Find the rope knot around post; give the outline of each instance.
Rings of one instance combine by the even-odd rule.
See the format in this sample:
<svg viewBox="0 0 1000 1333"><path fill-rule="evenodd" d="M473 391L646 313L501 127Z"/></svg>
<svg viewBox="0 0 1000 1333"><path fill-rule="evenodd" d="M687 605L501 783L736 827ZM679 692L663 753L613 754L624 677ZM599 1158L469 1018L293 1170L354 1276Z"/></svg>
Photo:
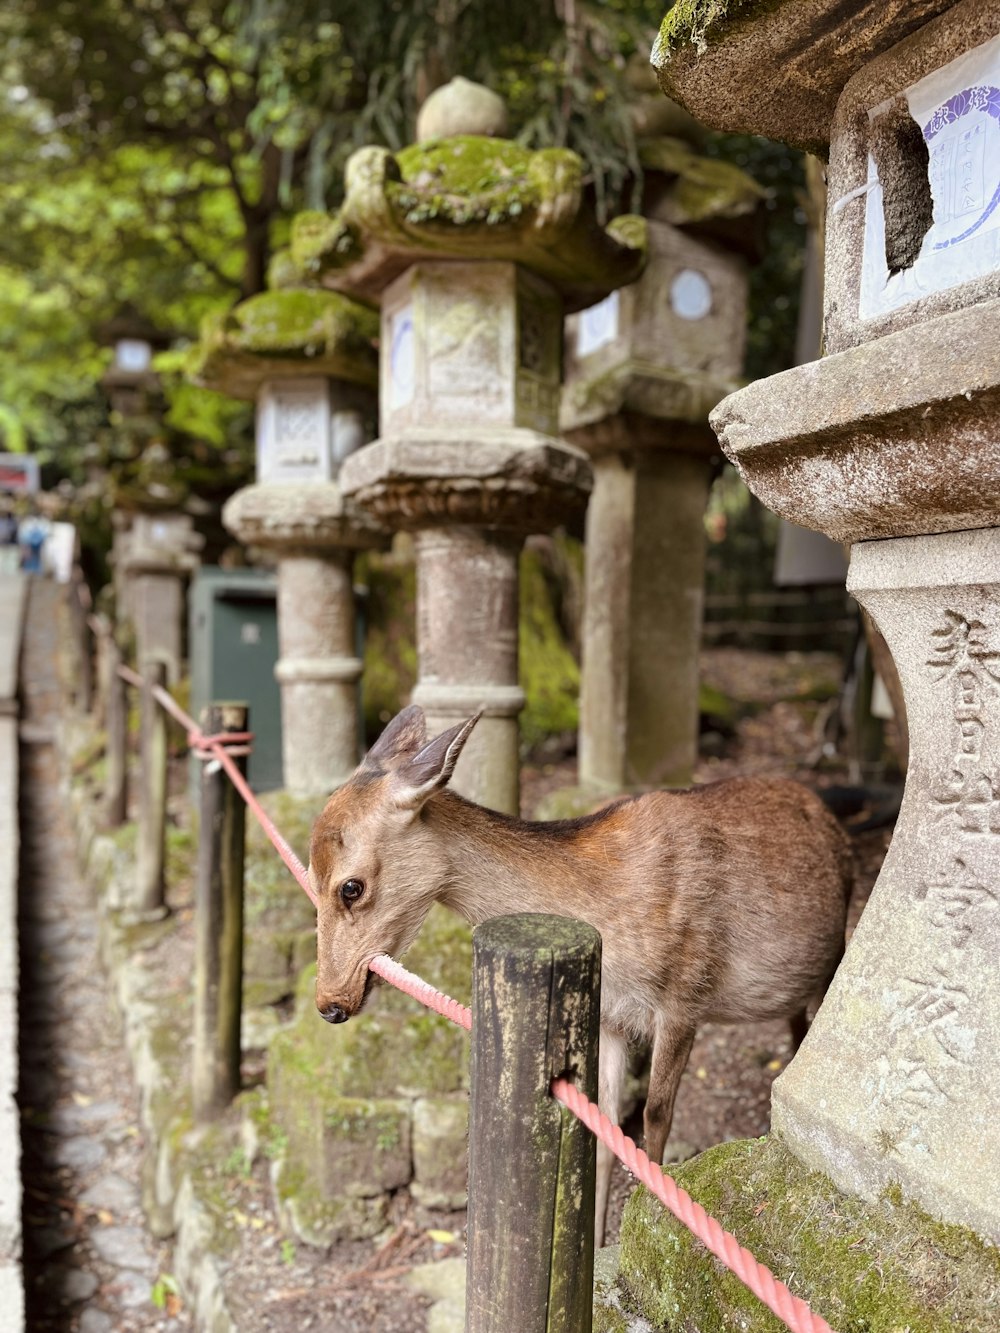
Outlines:
<svg viewBox="0 0 1000 1333"><path fill-rule="evenodd" d="M218 748L222 749L233 758L247 757L252 753L253 732L221 732L206 734L199 729L194 729L187 732L187 743L193 756L202 762L219 761Z"/></svg>

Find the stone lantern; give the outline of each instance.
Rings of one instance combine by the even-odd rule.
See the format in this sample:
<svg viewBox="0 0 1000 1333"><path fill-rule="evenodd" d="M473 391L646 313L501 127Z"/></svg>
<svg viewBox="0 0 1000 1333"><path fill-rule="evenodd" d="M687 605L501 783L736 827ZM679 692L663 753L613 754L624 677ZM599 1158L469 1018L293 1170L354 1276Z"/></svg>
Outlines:
<svg viewBox="0 0 1000 1333"><path fill-rule="evenodd" d="M678 109L656 94L635 104L644 177L648 259L641 279L566 320L565 383L560 421L564 437L591 455L595 482L587 514L579 768L583 789L621 790L631 786L690 783L698 752L698 657L701 639L705 553L704 512L719 447L707 421L710 409L737 386L745 340L748 257L754 257L757 213L763 192L748 176L729 164L705 158L696 150L702 131Z"/></svg>
<svg viewBox="0 0 1000 1333"><path fill-rule="evenodd" d="M893 1240L879 1252L879 1326L989 1327L996 1317L996 1267L976 1268L977 1237L1000 1243L1000 1144L994 1126L1000 1075L1000 993L995 983L1000 927L1000 376L996 337L1000 309L1000 9L974 1L869 5L862 0L770 0L728 20L709 5L680 6L667 17L654 53L664 87L698 117L719 128L763 133L829 155L824 358L751 385L722 402L711 418L722 443L753 491L779 515L852 545L848 587L877 622L899 670L910 728L910 758L903 804L884 866L834 981L801 1049L773 1087L773 1141L759 1150L773 1163L778 1149L788 1154L780 1188L797 1199L794 1220L774 1189L739 1225L743 1244L776 1247L801 1296L827 1284L826 1314L839 1327L861 1327L860 1279L837 1282L810 1255L858 1244L870 1270L879 1224ZM753 1175L758 1152L754 1144L737 1169ZM946 1231L923 1220L913 1206L956 1226ZM705 1311L684 1308L678 1322L700 1323ZM758 1228L755 1217L773 1201L775 1214ZM950 1313L961 1295L974 1318ZM628 1226L623 1231L623 1269L629 1252ZM829 1180L843 1191L830 1205Z"/></svg>
<svg viewBox="0 0 1000 1333"><path fill-rule="evenodd" d="M126 303L99 331L99 339L113 349L113 361L100 380L113 412L135 428L153 434L127 476L118 478L112 555L118 619L133 623L138 665L154 657L166 662L167 680L175 683L184 672L186 585L197 566L203 538L195 532L191 517L179 510L185 490L177 481L169 454L159 435L164 408L160 377L153 368L153 356L169 347L171 336Z"/></svg>
<svg viewBox="0 0 1000 1333"><path fill-rule="evenodd" d="M99 380L110 401L112 410L127 418L158 410L162 407L160 378L152 366L153 356L169 347L171 336L146 318L130 304L125 304L98 331L99 342L112 348L113 361Z"/></svg>
<svg viewBox="0 0 1000 1333"><path fill-rule="evenodd" d="M357 654L352 571L355 552L384 544L384 533L370 517L345 499L336 480L342 461L372 437L376 412L378 315L337 293L291 288L261 293L207 323L190 372L198 383L235 397L257 401L257 483L234 494L223 509L224 524L242 543L274 553L278 571L278 631L281 656L275 670L281 688L283 768L286 788L299 794L326 793L342 782L358 761L360 659Z"/></svg>
<svg viewBox="0 0 1000 1333"><path fill-rule="evenodd" d="M136 660L140 667L152 657L166 662L167 681L174 684L184 673L187 584L197 567L204 539L194 529L191 517L176 511L139 511L134 514L119 556L123 575L125 610L134 627L136 643Z"/></svg>
<svg viewBox="0 0 1000 1333"><path fill-rule="evenodd" d="M497 128L497 99L480 88L470 111L467 82L458 80L424 104L439 137L393 154L383 148L363 148L348 163L345 204L337 216L302 215L293 229L292 255L311 278L381 305L380 437L346 463L342 476L343 490L388 526L416 532L418 681L412 699L424 707L431 730L440 730L481 707L485 713L458 765L457 789L498 810L518 812L518 722L524 698L518 683L518 554L525 534L546 531L580 514L590 488L590 467L583 453L557 439L563 313L592 304L639 273L643 260L641 219L620 219L607 230L599 227L585 204L580 159L566 150L531 151L481 132Z"/></svg>

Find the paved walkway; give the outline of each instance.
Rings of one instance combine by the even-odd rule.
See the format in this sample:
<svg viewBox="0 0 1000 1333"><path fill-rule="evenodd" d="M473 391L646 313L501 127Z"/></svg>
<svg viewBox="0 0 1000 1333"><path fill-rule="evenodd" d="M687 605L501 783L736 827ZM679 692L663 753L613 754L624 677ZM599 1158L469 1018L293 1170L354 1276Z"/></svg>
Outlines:
<svg viewBox="0 0 1000 1333"><path fill-rule="evenodd" d="M148 1238L140 1209L141 1136L127 1056L97 952L97 925L89 894L78 873L62 785L63 741L57 671L59 590L51 581L30 579L22 657L20 923L21 965L21 1042L20 1099L23 1137L24 1255L28 1329L110 1333L175 1333L191 1328L187 1316L169 1317L151 1301L155 1285L169 1274L169 1251Z"/></svg>
<svg viewBox="0 0 1000 1333"><path fill-rule="evenodd" d="M18 1080L17 1058L18 1040L17 981L18 754L18 666L26 582L19 574L0 574L0 1333L20 1333L23 1327L23 1293L20 1261L21 1229L20 1132L16 1095Z"/></svg>

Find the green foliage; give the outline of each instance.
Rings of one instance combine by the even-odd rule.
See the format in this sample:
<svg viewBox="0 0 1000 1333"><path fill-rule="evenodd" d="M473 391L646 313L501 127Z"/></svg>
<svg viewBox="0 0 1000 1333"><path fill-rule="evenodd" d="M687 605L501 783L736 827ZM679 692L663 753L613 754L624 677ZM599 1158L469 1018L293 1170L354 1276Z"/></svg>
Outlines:
<svg viewBox="0 0 1000 1333"><path fill-rule="evenodd" d="M48 464L47 483L64 476L79 492L75 517L88 543L107 545L113 476L132 500L149 443L161 444L183 483L182 493L213 504L245 479L250 460L250 411L186 382L182 359L203 318L263 289L270 258L288 241L291 216L307 205L324 210L340 203L345 159L364 142L400 149L413 138L417 107L433 89L458 73L487 83L508 99L512 135L523 147L570 147L585 160L587 184L605 218L636 201L642 174L630 110L630 58L643 63L662 11L662 0L605 0L497 5L488 0L121 0L26 0L0 9L0 418L0 448L31 448ZM749 369L755 376L791 363L801 234L795 156L757 140L716 135L708 152L737 161L770 188L775 241L755 275ZM175 338L175 348L157 360L165 400L154 430L110 416L98 382L110 359L98 332L126 301Z"/></svg>
<svg viewBox="0 0 1000 1333"><path fill-rule="evenodd" d="M163 1310L167 1309L169 1298L179 1296L179 1287L176 1279L172 1274L164 1273L159 1275L152 1287L149 1298L156 1309Z"/></svg>
<svg viewBox="0 0 1000 1333"><path fill-rule="evenodd" d="M520 681L526 697L525 707L520 719L522 743L529 749L551 735L573 732L577 729L580 671L564 636L557 612L558 584L547 573L538 549L523 551L520 562L520 584L519 667Z"/></svg>

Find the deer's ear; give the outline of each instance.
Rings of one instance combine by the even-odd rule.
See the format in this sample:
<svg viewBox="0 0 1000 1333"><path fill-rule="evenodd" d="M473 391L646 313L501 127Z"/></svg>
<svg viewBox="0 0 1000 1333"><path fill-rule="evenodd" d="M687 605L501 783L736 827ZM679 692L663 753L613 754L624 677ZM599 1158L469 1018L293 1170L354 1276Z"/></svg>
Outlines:
<svg viewBox="0 0 1000 1333"><path fill-rule="evenodd" d="M434 791L445 785L451 777L462 750L481 714L477 712L474 716L441 733L400 766L394 777L393 798L399 808L412 810L418 810Z"/></svg>
<svg viewBox="0 0 1000 1333"><path fill-rule="evenodd" d="M418 705L410 705L399 713L390 721L365 758L364 766L368 767L392 769L397 768L406 759L416 754L426 743L426 723L423 711Z"/></svg>

